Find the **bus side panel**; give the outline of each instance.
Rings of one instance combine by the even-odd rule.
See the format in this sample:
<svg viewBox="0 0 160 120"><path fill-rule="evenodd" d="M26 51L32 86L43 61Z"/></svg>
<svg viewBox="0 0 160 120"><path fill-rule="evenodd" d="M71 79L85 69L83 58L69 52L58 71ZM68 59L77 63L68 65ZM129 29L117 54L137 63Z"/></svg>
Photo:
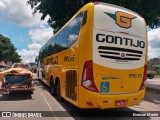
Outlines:
<svg viewBox="0 0 160 120"><path fill-rule="evenodd" d="M47 78L47 82L48 86L50 84L50 80L51 76L52 76L54 80L54 84L56 84L56 80L60 80L61 94L62 97L73 104L77 105L78 103L78 96L76 92L77 90L77 78L78 70L79 50L79 40L77 40L71 47L66 50L63 51L45 58L44 62L45 64L45 69ZM47 63L48 60L51 60L50 63ZM71 59L72 57L72 61Z"/></svg>
<svg viewBox="0 0 160 120"><path fill-rule="evenodd" d="M78 103L78 96L76 92L77 90L77 78L78 70L78 66L79 54L78 56L79 50L79 40L74 44L73 45L73 46L64 52L62 56L61 54L62 61L61 59L62 63L61 64L61 69L58 71L62 72L60 73L61 79L61 93L62 97L71 103L75 105L79 104ZM67 56L71 56L75 59L72 61L65 61L65 57L69 57Z"/></svg>
<svg viewBox="0 0 160 120"><path fill-rule="evenodd" d="M59 80L60 82L60 88L61 96L68 101L75 105L78 105L78 96L76 92L77 90L77 80L78 73L79 49L79 42L80 30L83 14L83 9L81 9L57 34L49 40L41 50L41 56L45 57L44 58L44 63L45 77L47 81L48 85L50 85L50 78L53 77L54 82L52 82L56 85L57 82L55 81Z"/></svg>

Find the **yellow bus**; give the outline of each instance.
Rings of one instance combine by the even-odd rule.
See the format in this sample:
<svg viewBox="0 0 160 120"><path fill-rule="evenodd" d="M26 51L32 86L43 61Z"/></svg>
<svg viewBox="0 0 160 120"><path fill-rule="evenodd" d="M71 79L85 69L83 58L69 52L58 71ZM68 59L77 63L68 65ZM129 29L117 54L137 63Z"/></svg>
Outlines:
<svg viewBox="0 0 160 120"><path fill-rule="evenodd" d="M137 104L143 100L145 93L145 86L144 82L146 78L147 50L147 39L146 24L143 18L138 14L132 11L122 7L105 3L96 2L94 3L89 3L84 6L54 35L46 43L41 49L39 53L38 64L38 78L49 86L51 94L56 95L59 100L64 99L69 102L80 108L98 108L103 109L124 107Z"/></svg>

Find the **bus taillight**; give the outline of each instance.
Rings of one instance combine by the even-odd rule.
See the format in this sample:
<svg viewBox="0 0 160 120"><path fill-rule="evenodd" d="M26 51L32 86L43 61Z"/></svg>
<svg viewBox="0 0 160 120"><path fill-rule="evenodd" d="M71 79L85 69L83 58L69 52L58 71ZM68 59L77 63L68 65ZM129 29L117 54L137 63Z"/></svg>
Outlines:
<svg viewBox="0 0 160 120"><path fill-rule="evenodd" d="M86 61L84 65L83 72L82 86L91 91L98 92L98 91L95 85L93 78L93 69L92 60L88 60L90 61Z"/></svg>
<svg viewBox="0 0 160 120"><path fill-rule="evenodd" d="M145 83L144 83L147 78L147 65L144 66L144 71L143 80L141 86L139 90L141 90L145 88Z"/></svg>
<svg viewBox="0 0 160 120"><path fill-rule="evenodd" d="M99 2L94 2L94 6L95 5L99 4Z"/></svg>

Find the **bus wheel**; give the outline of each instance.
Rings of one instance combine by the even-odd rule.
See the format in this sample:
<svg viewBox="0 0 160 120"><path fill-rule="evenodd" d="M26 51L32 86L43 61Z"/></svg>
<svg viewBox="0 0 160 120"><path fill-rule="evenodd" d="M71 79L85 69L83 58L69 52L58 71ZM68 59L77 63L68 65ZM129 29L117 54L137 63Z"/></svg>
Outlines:
<svg viewBox="0 0 160 120"><path fill-rule="evenodd" d="M59 101L62 101L61 93L60 88L60 81L58 80L56 84L56 94Z"/></svg>
<svg viewBox="0 0 160 120"><path fill-rule="evenodd" d="M50 83L50 94L52 95L56 95L56 89L54 84L53 83L53 78L51 78Z"/></svg>

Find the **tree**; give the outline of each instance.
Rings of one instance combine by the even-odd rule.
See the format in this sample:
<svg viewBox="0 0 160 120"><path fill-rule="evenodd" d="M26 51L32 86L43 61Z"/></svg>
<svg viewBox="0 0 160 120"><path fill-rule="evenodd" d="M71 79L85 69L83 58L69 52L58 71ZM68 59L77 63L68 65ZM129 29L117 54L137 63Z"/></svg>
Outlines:
<svg viewBox="0 0 160 120"><path fill-rule="evenodd" d="M160 58L153 58L149 60L147 65L147 69L150 73L154 74L156 71L159 76L160 74L160 65L159 67L160 63Z"/></svg>
<svg viewBox="0 0 160 120"><path fill-rule="evenodd" d="M9 61L13 63L16 62L21 62L21 60L20 58L21 56L20 57L16 51L16 48L14 46L11 42L9 38L8 37L4 37L4 36L0 34L0 61L8 62Z"/></svg>
<svg viewBox="0 0 160 120"><path fill-rule="evenodd" d="M93 2L98 0L28 0L27 3L30 4L32 9L34 9L33 15L34 14L37 12L43 13L41 18L43 21L48 14L50 16L50 18L48 21L48 22L55 30L56 31L58 30L72 17L81 7L89 2ZM140 14L145 18L147 25L149 25L153 30L153 28L157 28L160 24L160 1L158 0L99 0L99 1L113 4L123 6L136 12Z"/></svg>

